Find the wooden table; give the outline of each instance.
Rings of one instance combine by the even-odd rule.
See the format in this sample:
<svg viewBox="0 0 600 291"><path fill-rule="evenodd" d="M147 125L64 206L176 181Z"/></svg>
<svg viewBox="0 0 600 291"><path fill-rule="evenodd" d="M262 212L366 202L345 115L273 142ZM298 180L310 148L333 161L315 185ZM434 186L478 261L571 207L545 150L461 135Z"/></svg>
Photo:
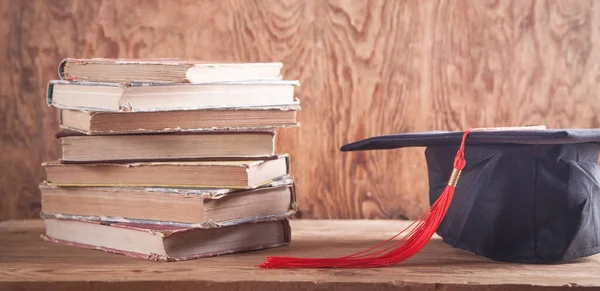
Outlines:
<svg viewBox="0 0 600 291"><path fill-rule="evenodd" d="M269 255L296 255L319 256L343 255L365 248L391 236L406 225L406 221L330 220L292 220L293 239L292 246L269 250L175 263L145 261L112 254L43 242L38 236L43 230L43 223L39 220L11 221L0 223L0 290L140 290L144 291L159 290L185 291L190 290L379 290L526 290L550 289L554 290L587 287L593 289L600 287L600 255L558 265L532 265L495 262L448 246L436 237L419 254L402 264L386 268L357 270L351 269L304 269L270 270L253 267Z"/></svg>

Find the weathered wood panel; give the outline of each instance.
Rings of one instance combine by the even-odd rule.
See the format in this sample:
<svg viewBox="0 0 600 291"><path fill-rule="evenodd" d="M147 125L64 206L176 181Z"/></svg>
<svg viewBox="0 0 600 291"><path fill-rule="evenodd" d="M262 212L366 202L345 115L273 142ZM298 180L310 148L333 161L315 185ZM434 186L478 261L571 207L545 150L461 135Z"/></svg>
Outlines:
<svg viewBox="0 0 600 291"><path fill-rule="evenodd" d="M301 128L281 130L278 143L281 152L292 153L293 172L298 180L301 218L416 218L427 206L427 175L421 149L349 153L339 153L338 148L345 143L374 135L408 131L460 129L478 126L504 126L542 123L552 127L598 127L600 59L600 3L593 1L358 1L320 1L314 0L260 1L115 1L20 1L1 0L0 42L0 133L0 219L34 217L39 209L39 194L35 185L45 177L39 163L58 157L60 149L53 136L57 124L55 112L44 105L44 93L47 81L56 77L56 64L64 57L175 57L222 61L283 61L286 66L283 74L289 79L299 79L303 85L297 90L304 109L300 112Z"/></svg>

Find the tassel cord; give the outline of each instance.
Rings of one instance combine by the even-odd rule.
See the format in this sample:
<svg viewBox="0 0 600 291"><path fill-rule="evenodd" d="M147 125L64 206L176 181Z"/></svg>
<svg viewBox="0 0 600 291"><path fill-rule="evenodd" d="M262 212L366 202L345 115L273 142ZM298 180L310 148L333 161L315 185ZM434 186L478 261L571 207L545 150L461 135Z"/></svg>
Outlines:
<svg viewBox="0 0 600 291"><path fill-rule="evenodd" d="M425 211L421 217L406 228L387 240L367 249L347 256L331 258L306 258L284 257L268 257L264 263L258 266L264 268L362 268L383 267L399 263L408 259L413 256L423 248L435 233L442 221L453 199L456 185L460 176L460 172L466 165L464 154L465 143L470 130L464 131L464 133L454 161L454 170L448 184L438 199ZM407 235L396 241L394 240L408 231Z"/></svg>

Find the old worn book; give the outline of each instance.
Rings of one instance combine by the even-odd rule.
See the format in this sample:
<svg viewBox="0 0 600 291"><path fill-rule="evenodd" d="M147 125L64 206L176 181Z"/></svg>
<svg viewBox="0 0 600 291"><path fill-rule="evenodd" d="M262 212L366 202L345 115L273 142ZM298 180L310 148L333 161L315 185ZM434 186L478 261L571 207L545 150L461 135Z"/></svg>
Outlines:
<svg viewBox="0 0 600 291"><path fill-rule="evenodd" d="M101 58L83 59L66 58L59 64L59 75L61 79L68 80L111 82L139 82L198 83L254 80L269 79L280 79L283 64L278 62L268 63L211 63L196 61L188 61L176 59L107 59Z"/></svg>
<svg viewBox="0 0 600 291"><path fill-rule="evenodd" d="M270 160L240 161L206 161L174 162L146 162L118 164L114 163L80 164L63 164L57 161L42 164L47 173L47 182L56 186L113 186L174 187L195 188L200 187L215 188L251 189L270 183L279 178L286 176L289 172L289 156L282 155Z"/></svg>
<svg viewBox="0 0 600 291"><path fill-rule="evenodd" d="M271 130L199 132L180 133L120 135L101 135L91 136L76 131L62 130L57 135L62 145L62 156L61 160L63 163L143 161L158 161L216 159L254 159L265 158L274 156L275 131Z"/></svg>
<svg viewBox="0 0 600 291"><path fill-rule="evenodd" d="M45 234L41 235L44 240L60 244L108 252L157 261L178 261L265 249L288 245L291 239L289 223L286 219L243 224L220 228L207 229L187 228L176 226L148 224L114 223L110 224L97 222L86 221L51 219L45 219L46 230Z"/></svg>
<svg viewBox="0 0 600 291"><path fill-rule="evenodd" d="M44 183L40 185L42 205L42 217L111 222L123 222L153 224L165 224L201 228L210 228L228 226L252 221L276 218L293 214L296 209L294 185L292 179L282 179L255 190L162 188L126 187L56 187Z"/></svg>
<svg viewBox="0 0 600 291"><path fill-rule="evenodd" d="M296 103L290 105L259 107L216 108L201 110L194 110L147 112L102 112L71 110L60 110L60 124L62 128L75 130L88 134L114 134L137 133L155 133L216 130L269 129L278 127L297 126L296 114L300 106Z"/></svg>
<svg viewBox="0 0 600 291"><path fill-rule="evenodd" d="M254 81L223 83L193 84L122 83L72 82L54 80L49 82L47 93L47 103L52 106L60 108L105 111L151 111L188 110L219 107L250 106L263 106L289 104L294 102L294 86L298 85L298 81Z"/></svg>

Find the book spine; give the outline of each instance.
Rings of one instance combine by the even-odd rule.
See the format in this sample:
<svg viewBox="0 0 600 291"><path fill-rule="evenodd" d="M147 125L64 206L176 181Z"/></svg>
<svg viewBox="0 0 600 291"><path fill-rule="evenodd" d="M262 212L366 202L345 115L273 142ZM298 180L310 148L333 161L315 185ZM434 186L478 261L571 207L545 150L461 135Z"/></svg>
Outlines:
<svg viewBox="0 0 600 291"><path fill-rule="evenodd" d="M63 59L60 63L58 67L58 74L60 78L61 79L65 80L65 68L67 63L69 59Z"/></svg>
<svg viewBox="0 0 600 291"><path fill-rule="evenodd" d="M55 83L49 82L47 86L46 95L46 100L47 104L49 107L52 106L52 102L54 89L54 84Z"/></svg>

